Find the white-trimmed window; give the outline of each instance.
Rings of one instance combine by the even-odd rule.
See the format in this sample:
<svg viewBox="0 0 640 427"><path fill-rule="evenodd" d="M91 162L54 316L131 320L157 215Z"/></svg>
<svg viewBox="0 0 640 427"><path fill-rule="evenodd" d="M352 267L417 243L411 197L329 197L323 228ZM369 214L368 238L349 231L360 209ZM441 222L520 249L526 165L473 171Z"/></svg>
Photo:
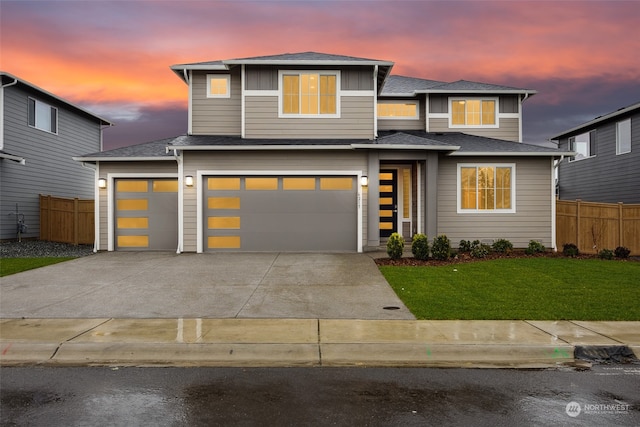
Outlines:
<svg viewBox="0 0 640 427"><path fill-rule="evenodd" d="M572 161L580 160L595 156L596 154L596 131L594 130L589 132L574 136L569 138L569 147L570 151L576 152L576 154Z"/></svg>
<svg viewBox="0 0 640 427"><path fill-rule="evenodd" d="M498 98L449 98L450 108L450 112L449 116L450 122L450 127L471 127L475 128L480 127L485 127L498 128L498 119L497 115L498 109Z"/></svg>
<svg viewBox="0 0 640 427"><path fill-rule="evenodd" d="M621 121L616 123L616 154L618 155L627 153L631 152L631 118Z"/></svg>
<svg viewBox="0 0 640 427"><path fill-rule="evenodd" d="M418 101L379 101L377 104L377 117L383 119L415 120L419 118L419 106Z"/></svg>
<svg viewBox="0 0 640 427"><path fill-rule="evenodd" d="M32 98L28 98L28 125L38 129L52 133L57 134L57 128L58 112L57 108L53 107L48 104Z"/></svg>
<svg viewBox="0 0 640 427"><path fill-rule="evenodd" d="M338 71L279 71L280 87L279 93L280 101L280 117L339 117L339 89L340 75Z"/></svg>
<svg viewBox="0 0 640 427"><path fill-rule="evenodd" d="M207 80L207 98L230 98L230 75L226 74L208 74L206 78Z"/></svg>
<svg viewBox="0 0 640 427"><path fill-rule="evenodd" d="M515 213L515 164L458 164L457 177L457 213Z"/></svg>

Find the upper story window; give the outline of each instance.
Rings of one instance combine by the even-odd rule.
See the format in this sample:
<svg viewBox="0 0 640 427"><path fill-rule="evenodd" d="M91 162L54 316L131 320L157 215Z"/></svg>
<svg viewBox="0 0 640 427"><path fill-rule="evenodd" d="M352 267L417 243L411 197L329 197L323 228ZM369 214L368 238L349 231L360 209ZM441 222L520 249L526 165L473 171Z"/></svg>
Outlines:
<svg viewBox="0 0 640 427"><path fill-rule="evenodd" d="M451 127L497 127L497 98L450 98L450 123Z"/></svg>
<svg viewBox="0 0 640 427"><path fill-rule="evenodd" d="M28 98L28 125L41 130L57 134L57 124L58 112L57 108L53 107L48 104L32 98Z"/></svg>
<svg viewBox="0 0 640 427"><path fill-rule="evenodd" d="M575 151L576 155L572 161L579 160L595 156L596 152L596 131L594 130L589 132L574 136L569 138L569 151Z"/></svg>
<svg viewBox="0 0 640 427"><path fill-rule="evenodd" d="M478 213L482 212L509 213L515 212L515 164L458 164L458 213Z"/></svg>
<svg viewBox="0 0 640 427"><path fill-rule="evenodd" d="M414 101L400 102L402 101L380 101L377 105L377 117L384 119L418 119L419 115L418 102Z"/></svg>
<svg viewBox="0 0 640 427"><path fill-rule="evenodd" d="M338 111L339 73L335 71L321 72L315 72L280 71L280 110L281 116L297 117L303 116L338 117Z"/></svg>
<svg viewBox="0 0 640 427"><path fill-rule="evenodd" d="M207 98L230 98L230 75L210 74L207 77Z"/></svg>
<svg viewBox="0 0 640 427"><path fill-rule="evenodd" d="M621 121L616 123L616 154L618 155L627 153L631 152L631 118Z"/></svg>

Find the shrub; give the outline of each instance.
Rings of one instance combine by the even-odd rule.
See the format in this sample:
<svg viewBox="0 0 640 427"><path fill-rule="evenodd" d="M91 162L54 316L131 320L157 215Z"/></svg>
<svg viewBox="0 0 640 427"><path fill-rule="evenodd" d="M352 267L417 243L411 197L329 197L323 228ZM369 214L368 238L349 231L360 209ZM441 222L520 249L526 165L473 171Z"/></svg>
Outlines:
<svg viewBox="0 0 640 427"><path fill-rule="evenodd" d="M565 243L563 246L563 255L567 256L568 257L574 257L578 255L579 255L579 250L577 246L575 244L571 243Z"/></svg>
<svg viewBox="0 0 640 427"><path fill-rule="evenodd" d="M504 239L498 239L491 246L493 250L494 251L498 253L508 254L512 252L513 248L513 244L508 240Z"/></svg>
<svg viewBox="0 0 640 427"><path fill-rule="evenodd" d="M614 255L618 258L628 258L630 255L630 249L626 248L627 247L618 246L614 251Z"/></svg>
<svg viewBox="0 0 640 427"><path fill-rule="evenodd" d="M598 253L598 257L601 259L612 260L614 257L614 253L612 250L608 249L603 249Z"/></svg>
<svg viewBox="0 0 640 427"><path fill-rule="evenodd" d="M397 259L401 258L403 253L404 247L404 238L397 233L392 233L389 238L387 245L387 252L388 256L392 259Z"/></svg>
<svg viewBox="0 0 640 427"><path fill-rule="evenodd" d="M444 235L440 235L434 239L432 246L432 257L437 260L446 260L450 257L451 251L451 247L449 239Z"/></svg>
<svg viewBox="0 0 640 427"><path fill-rule="evenodd" d="M429 245L427 236L421 233L413 235L412 244L412 248L411 246L412 253L416 259L421 260L427 260L429 255Z"/></svg>
<svg viewBox="0 0 640 427"><path fill-rule="evenodd" d="M471 242L468 240L460 240L458 247L459 252L462 253L466 253L471 251Z"/></svg>
<svg viewBox="0 0 640 427"><path fill-rule="evenodd" d="M532 239L529 243L528 247L524 250L527 255L532 255L537 253L541 253L545 252L546 248L539 242Z"/></svg>
<svg viewBox="0 0 640 427"><path fill-rule="evenodd" d="M473 242L470 253L473 258L484 258L490 253L491 249L490 245L483 244L476 241Z"/></svg>

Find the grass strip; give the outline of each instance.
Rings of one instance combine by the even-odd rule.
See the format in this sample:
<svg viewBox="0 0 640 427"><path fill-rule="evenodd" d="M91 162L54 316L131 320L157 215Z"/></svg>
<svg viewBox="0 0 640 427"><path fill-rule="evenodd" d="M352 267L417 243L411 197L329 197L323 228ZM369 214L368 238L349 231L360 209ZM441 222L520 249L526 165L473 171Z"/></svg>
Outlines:
<svg viewBox="0 0 640 427"><path fill-rule="evenodd" d="M62 262L76 258L74 257L37 257L35 258L6 258L0 259L0 277L2 277L13 274Z"/></svg>

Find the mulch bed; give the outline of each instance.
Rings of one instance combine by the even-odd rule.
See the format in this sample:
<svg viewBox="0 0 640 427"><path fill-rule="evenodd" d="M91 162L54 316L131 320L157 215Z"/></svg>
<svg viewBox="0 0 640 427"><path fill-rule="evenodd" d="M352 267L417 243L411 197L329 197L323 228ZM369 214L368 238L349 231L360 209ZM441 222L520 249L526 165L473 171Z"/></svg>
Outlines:
<svg viewBox="0 0 640 427"><path fill-rule="evenodd" d="M474 258L468 253L457 254L447 260L442 261L433 259L423 260L419 260L412 257L405 257L395 260L388 258L379 258L375 260L377 265L390 266L442 266L475 262L480 262L488 260L501 259L534 258L546 257L547 258L567 258L560 252L548 252L531 255L524 254L524 250L515 250L509 254L492 253L483 258ZM598 259L597 254L580 254L573 259ZM614 258L613 261L640 261L640 257L632 257L625 259Z"/></svg>

